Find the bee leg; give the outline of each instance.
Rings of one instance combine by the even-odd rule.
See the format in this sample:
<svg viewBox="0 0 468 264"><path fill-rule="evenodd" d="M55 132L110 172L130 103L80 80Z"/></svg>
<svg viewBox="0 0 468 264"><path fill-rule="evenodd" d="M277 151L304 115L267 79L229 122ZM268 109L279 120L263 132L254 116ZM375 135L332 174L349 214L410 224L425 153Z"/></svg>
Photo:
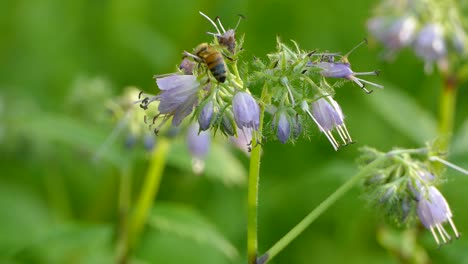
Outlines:
<svg viewBox="0 0 468 264"><path fill-rule="evenodd" d="M184 51L183 54L185 57L190 57L194 59L195 61L199 62L203 62L203 59L197 56L186 51Z"/></svg>

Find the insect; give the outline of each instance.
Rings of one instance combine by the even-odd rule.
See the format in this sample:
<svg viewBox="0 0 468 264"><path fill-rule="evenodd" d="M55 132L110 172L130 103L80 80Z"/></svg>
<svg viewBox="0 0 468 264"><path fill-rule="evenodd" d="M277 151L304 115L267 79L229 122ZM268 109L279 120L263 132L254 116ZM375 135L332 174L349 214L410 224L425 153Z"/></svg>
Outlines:
<svg viewBox="0 0 468 264"><path fill-rule="evenodd" d="M200 62L205 63L207 67L213 75L218 82L224 83L226 79L227 69L223 56L216 48L212 46L207 43L203 43L198 45L195 49L193 54L184 51L184 55L194 58L196 61Z"/></svg>
<svg viewBox="0 0 468 264"><path fill-rule="evenodd" d="M239 19L235 28L233 29L229 29L226 31L221 22L219 16L215 19L218 23L222 31L222 34L215 22L202 12L199 12L202 16L206 18L215 28L217 32L217 33L208 32L206 33L214 36L217 37L219 44L226 47L230 53L235 54L236 50L236 41L235 34L240 22L243 18L246 18L242 15L239 15Z"/></svg>

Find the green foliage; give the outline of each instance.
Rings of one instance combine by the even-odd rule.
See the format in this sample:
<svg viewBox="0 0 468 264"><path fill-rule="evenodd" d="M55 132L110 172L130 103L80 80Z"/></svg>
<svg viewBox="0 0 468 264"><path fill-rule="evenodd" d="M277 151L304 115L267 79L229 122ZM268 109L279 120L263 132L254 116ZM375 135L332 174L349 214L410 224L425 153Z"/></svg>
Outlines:
<svg viewBox="0 0 468 264"><path fill-rule="evenodd" d="M200 43L212 40L202 32L213 31L212 26L198 15L199 9L212 17L220 16L225 27L236 25L238 12L248 17L239 26L239 37L245 33L244 51L239 58L249 62L275 49L275 39L278 34L287 44L293 38L306 50L344 51L355 45L367 34L364 25L374 2L314 1L201 1L3 1L0 5L0 237L0 263L20 264L25 263L115 263L115 245L123 212L118 210L120 175L131 175L130 204L134 202L148 165L148 154L141 146L131 149L123 148L125 133L120 133L101 153L99 160L93 159L115 127L106 103L131 85L151 94L158 93L152 75L173 71L184 50L191 51ZM358 87L347 82L336 83L336 96L342 107L350 132L357 143L334 153L323 135L315 128L307 129L307 140L300 138L294 146L267 142L264 147L261 169L259 217L259 249L265 250L356 171L351 164L357 155L357 146L370 145L383 149L418 146L435 135L436 100L441 80L424 76L422 65L413 55L404 52L391 64L377 65L379 52L370 41L368 48L362 48L352 54L353 68L381 68L385 89L366 96ZM246 174L245 157L216 139L206 162L205 172L199 177L193 174L189 154L178 138L172 145L159 192L155 200L149 224L144 230L138 247L134 249L130 263L244 263L246 223ZM381 222L373 210L365 207L358 192L350 192L275 259L276 263L395 263L397 258L388 253L376 231ZM443 192L450 204L460 232L468 230L468 213L465 209L468 181L451 171ZM452 157L466 163L468 146L467 95L466 84L462 84L459 93ZM463 263L467 261L465 237L437 251L430 234L424 234L422 241L433 263ZM466 79L466 65L460 72L460 79Z"/></svg>

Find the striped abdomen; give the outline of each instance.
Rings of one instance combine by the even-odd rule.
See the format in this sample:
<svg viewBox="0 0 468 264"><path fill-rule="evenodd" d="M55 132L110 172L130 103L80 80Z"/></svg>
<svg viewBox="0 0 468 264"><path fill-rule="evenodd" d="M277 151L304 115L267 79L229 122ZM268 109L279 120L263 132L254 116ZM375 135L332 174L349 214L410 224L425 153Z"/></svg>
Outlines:
<svg viewBox="0 0 468 264"><path fill-rule="evenodd" d="M205 43L199 45L197 49L196 55L202 59L217 81L224 83L226 79L226 66L222 54L214 48Z"/></svg>

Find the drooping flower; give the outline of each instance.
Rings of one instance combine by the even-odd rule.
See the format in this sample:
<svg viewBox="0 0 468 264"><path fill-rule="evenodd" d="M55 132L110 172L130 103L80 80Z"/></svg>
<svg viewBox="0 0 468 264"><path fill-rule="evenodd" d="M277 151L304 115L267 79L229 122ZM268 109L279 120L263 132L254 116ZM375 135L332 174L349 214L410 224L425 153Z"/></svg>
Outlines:
<svg viewBox="0 0 468 264"><path fill-rule="evenodd" d="M199 131L199 127L196 123L189 126L187 133L187 144L190 152L192 156L192 169L196 174L200 174L204 169L204 161L209 151L211 142L211 134L207 131Z"/></svg>
<svg viewBox="0 0 468 264"><path fill-rule="evenodd" d="M200 129L204 131L205 130L209 129L212 119L214 110L213 105L213 101L210 100L204 105L200 113L198 118L198 122L200 126Z"/></svg>
<svg viewBox="0 0 468 264"><path fill-rule="evenodd" d="M242 129L245 128L249 128L254 130L258 130L260 119L259 121L260 115L260 109L258 104L254 98L250 94L246 92L237 92L233 98L232 102L234 117L236 123L238 127Z"/></svg>
<svg viewBox="0 0 468 264"><path fill-rule="evenodd" d="M161 93L150 98L146 98L142 100L141 107L145 109L154 101L159 101L158 112L159 110L159 115L163 115L164 117L162 124L172 116L172 124L177 127L182 121L186 117L191 113L198 100L198 93L200 85L195 76L191 75L179 75L175 74L161 78L156 77L156 81Z"/></svg>
<svg viewBox="0 0 468 264"><path fill-rule="evenodd" d="M277 118L277 129L276 133L277 137L281 143L285 144L289 138L291 130L291 126L287 116L285 112L283 111L284 112L280 112L278 117Z"/></svg>
<svg viewBox="0 0 468 264"><path fill-rule="evenodd" d="M246 155L250 155L252 140L252 134L246 129L238 129L238 132L237 137L233 136L230 137L230 141L239 149L243 151Z"/></svg>
<svg viewBox="0 0 468 264"><path fill-rule="evenodd" d="M434 23L430 23L423 27L420 31L414 43L414 48L416 55L423 59L426 64L426 71L430 72L432 69L432 65L435 61L439 63L443 62L447 55L447 50L444 38L444 31L441 25Z"/></svg>
<svg viewBox="0 0 468 264"><path fill-rule="evenodd" d="M308 111L308 105L306 109L303 105L303 107L319 128L321 132L323 132L332 145L335 150L339 149L340 145L334 137L332 133L333 130L336 130L342 141L344 145L346 145L353 142L351 138L344 122L344 116L342 112L341 108L335 100L331 96L323 97L312 103L312 112Z"/></svg>
<svg viewBox="0 0 468 264"><path fill-rule="evenodd" d="M375 17L369 20L367 25L369 30L371 34L381 42L388 50L390 56L397 51L403 47L407 46L413 41L416 29L417 24L417 20L412 16L405 16L397 18L384 17Z"/></svg>
<svg viewBox="0 0 468 264"><path fill-rule="evenodd" d="M342 78L350 80L354 82L362 89L367 93L371 93L372 91L367 90L364 83L369 84L378 88L383 88L383 86L357 77L355 76L364 75L378 75L378 71L366 72L354 72L351 68L350 63L344 62L334 62L322 61L317 63L311 64L321 69L320 74L325 77L334 78Z"/></svg>
<svg viewBox="0 0 468 264"><path fill-rule="evenodd" d="M444 223L449 222L456 237L458 238L459 234L452 220L453 215L445 199L438 189L432 186L422 186L419 190L418 200L417 207L417 213L419 218L421 222L426 228L430 230L437 244L440 245L439 235L443 242L446 243L451 240L451 236L448 234L443 225Z"/></svg>

